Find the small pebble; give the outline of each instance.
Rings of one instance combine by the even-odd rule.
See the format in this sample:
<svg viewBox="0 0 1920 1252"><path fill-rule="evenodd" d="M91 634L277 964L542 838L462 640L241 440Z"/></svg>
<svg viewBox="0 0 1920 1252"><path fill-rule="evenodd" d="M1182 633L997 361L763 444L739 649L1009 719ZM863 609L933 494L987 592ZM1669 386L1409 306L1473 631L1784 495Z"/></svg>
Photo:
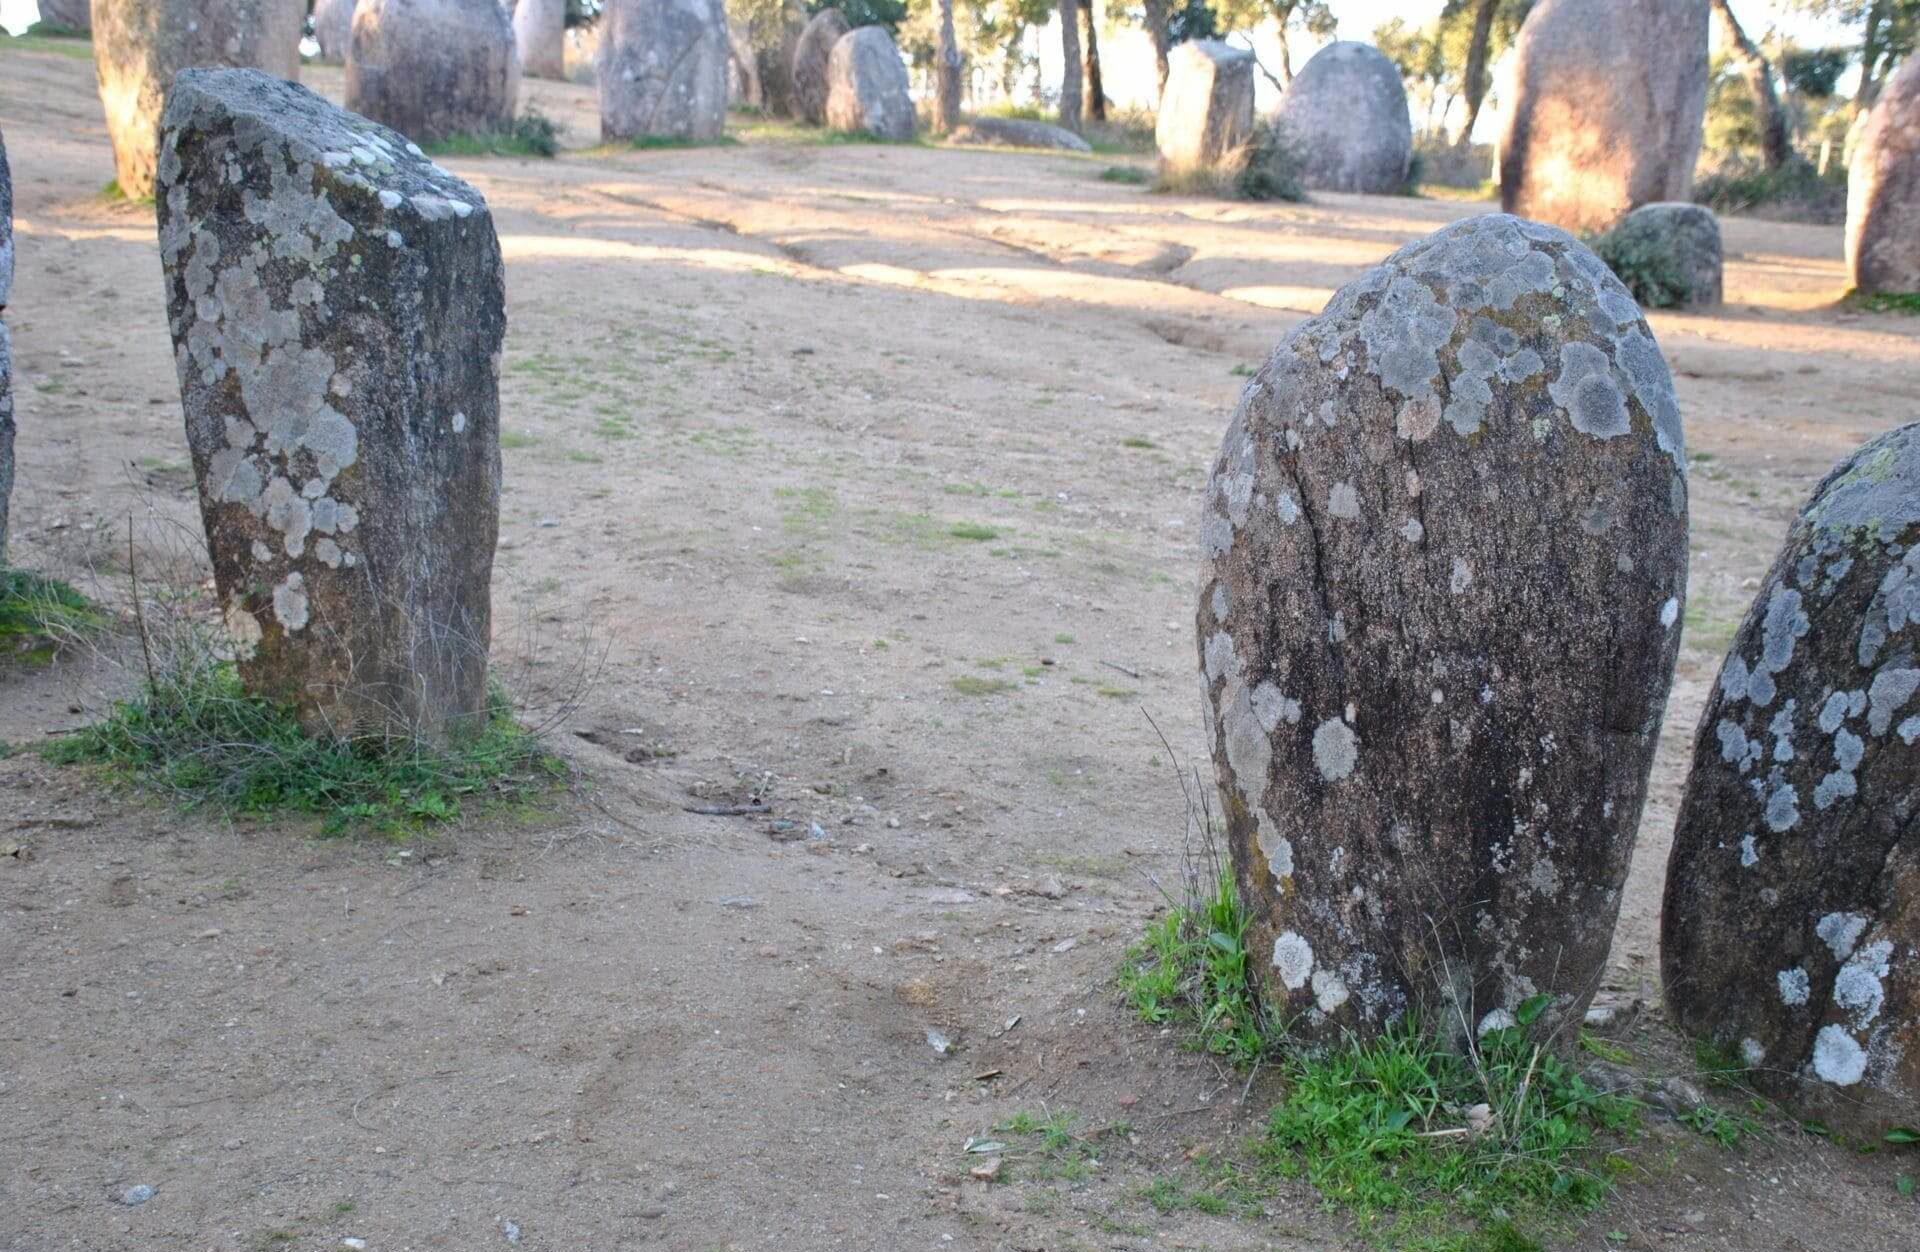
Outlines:
<svg viewBox="0 0 1920 1252"><path fill-rule="evenodd" d="M155 1197L156 1190L152 1185L140 1184L129 1188L120 1195L120 1203L129 1207L141 1205Z"/></svg>

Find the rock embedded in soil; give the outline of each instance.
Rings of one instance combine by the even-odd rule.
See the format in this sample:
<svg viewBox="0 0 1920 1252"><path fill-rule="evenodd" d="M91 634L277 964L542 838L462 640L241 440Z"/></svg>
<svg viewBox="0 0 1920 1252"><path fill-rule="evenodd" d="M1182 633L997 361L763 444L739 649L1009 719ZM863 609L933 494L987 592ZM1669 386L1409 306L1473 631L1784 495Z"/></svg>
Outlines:
<svg viewBox="0 0 1920 1252"><path fill-rule="evenodd" d="M1412 130L1405 89L1398 68L1373 45L1343 39L1326 45L1308 61L1288 86L1274 120L1300 164L1300 180L1310 189L1395 195L1405 187L1412 154Z"/></svg>
<svg viewBox="0 0 1920 1252"><path fill-rule="evenodd" d="M566 0L517 0L513 20L513 28L522 71L525 76L553 80L565 80L565 28Z"/></svg>
<svg viewBox="0 0 1920 1252"><path fill-rule="evenodd" d="M794 50L791 74L795 114L809 124L820 126L826 123L826 108L830 87L828 68L834 47L852 28L838 8L826 8L815 14L803 28Z"/></svg>
<svg viewBox="0 0 1920 1252"><path fill-rule="evenodd" d="M305 89L250 71L188 71L177 81L162 124L158 233L187 430L220 603L248 689L293 704L309 731L337 735L398 734L437 743L485 719L491 575L499 502L498 381L504 325L504 271L490 213L480 193L425 158L401 134L341 110Z"/></svg>
<svg viewBox="0 0 1920 1252"><path fill-rule="evenodd" d="M724 133L729 45L724 11L718 0L610 0L600 19L595 66L604 142L664 139L710 143Z"/></svg>
<svg viewBox="0 0 1920 1252"><path fill-rule="evenodd" d="M4 320L0 318L0 567L4 567L7 559L11 492L13 486L15 429L10 332ZM0 315L4 315L9 299L14 263L11 178L4 133L0 131Z"/></svg>
<svg viewBox="0 0 1920 1252"><path fill-rule="evenodd" d="M1679 202L1661 202L1642 206L1628 213L1610 233L1614 241L1630 253L1659 258L1685 286L1687 294L1680 304L1685 307L1712 307L1722 303L1724 256L1720 226L1714 213L1703 205Z"/></svg>
<svg viewBox="0 0 1920 1252"><path fill-rule="evenodd" d="M881 26L865 26L849 32L834 45L828 64L827 126L835 131L862 133L884 140L904 141L913 139L917 123L905 64L891 35Z"/></svg>
<svg viewBox="0 0 1920 1252"><path fill-rule="evenodd" d="M950 137L949 142L963 146L1000 146L1037 149L1049 149L1087 153L1092 151L1091 145L1082 137L1060 126L1030 119L977 117L960 126Z"/></svg>
<svg viewBox="0 0 1920 1252"><path fill-rule="evenodd" d="M1607 231L1626 212L1645 203L1688 200L1701 141L1708 79L1708 0L1545 0L1530 12L1516 41L1514 86L1500 148L1502 208L1511 213L1581 233Z"/></svg>
<svg viewBox="0 0 1920 1252"><path fill-rule="evenodd" d="M114 156L118 186L127 198L139 200L154 194L155 139L168 88L178 72L187 67L252 67L286 79L298 79L299 51L306 13L304 0L94 0L92 46L98 86Z"/></svg>
<svg viewBox="0 0 1920 1252"><path fill-rule="evenodd" d="M1254 53L1213 40L1190 40L1177 45L1168 55L1169 71L1156 118L1155 142L1163 170L1174 173L1215 168L1233 159L1252 138L1254 103Z"/></svg>
<svg viewBox="0 0 1920 1252"><path fill-rule="evenodd" d="M1853 285L1862 292L1920 293L1920 59L1910 59L1888 82L1855 141L1849 166L1846 256Z"/></svg>
<svg viewBox="0 0 1920 1252"><path fill-rule="evenodd" d="M1737 635L1701 718L1668 865L1661 931L1662 978L1672 1019L1686 1032L1719 1045L1752 1069L1747 1080L1822 1121L1872 1134L1896 1124L1920 1124L1920 423L1872 440L1830 473L1799 516Z"/></svg>
<svg viewBox="0 0 1920 1252"><path fill-rule="evenodd" d="M1206 487L1198 635L1212 747L1238 887L1251 919L1247 940L1269 1003L1307 1044L1371 1037L1411 1013L1459 1046L1467 1033L1510 1023L1533 996L1552 997L1537 1030L1571 1040L1602 977L1677 650L1686 573L1687 493L1681 423L1667 366L1633 299L1591 250L1554 228L1495 214L1461 221L1403 249L1337 293L1321 315L1290 332L1244 393Z"/></svg>
<svg viewBox="0 0 1920 1252"><path fill-rule="evenodd" d="M519 87L519 67L511 21L497 0L360 0L354 12L347 59L345 98L348 109L421 143L439 142L456 135L486 135L506 131L513 122Z"/></svg>

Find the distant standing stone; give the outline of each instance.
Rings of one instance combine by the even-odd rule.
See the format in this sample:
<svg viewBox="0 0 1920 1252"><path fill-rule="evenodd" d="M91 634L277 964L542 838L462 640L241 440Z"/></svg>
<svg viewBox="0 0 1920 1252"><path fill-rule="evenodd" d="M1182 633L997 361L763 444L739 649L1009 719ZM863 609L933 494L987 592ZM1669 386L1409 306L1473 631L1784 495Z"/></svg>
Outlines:
<svg viewBox="0 0 1920 1252"><path fill-rule="evenodd" d="M1050 123L1030 119L987 117L976 117L964 124L950 136L950 143L965 146L1002 146L1090 153L1092 149L1087 140L1071 131Z"/></svg>
<svg viewBox="0 0 1920 1252"><path fill-rule="evenodd" d="M1631 296L1583 244L1554 228L1493 214L1461 221L1403 249L1337 293L1320 316L1291 331L1245 391L1205 490L1198 638L1213 755L1237 881L1252 921L1246 942L1273 1005L1310 1044L1372 1036L1411 1013L1452 1040L1508 1024L1534 995L1552 997L1537 1030L1571 1042L1605 966L1679 641L1687 563L1687 495L1680 415L1664 359Z"/></svg>
<svg viewBox="0 0 1920 1252"><path fill-rule="evenodd" d="M437 142L458 134L492 134L508 129L513 121L519 88L519 69L512 26L498 0L359 0L355 10L346 67L346 104L349 109L420 142Z"/></svg>
<svg viewBox="0 0 1920 1252"><path fill-rule="evenodd" d="M554 80L565 80L565 30L566 0L517 0L513 24L523 74L530 77Z"/></svg>
<svg viewBox="0 0 1920 1252"><path fill-rule="evenodd" d="M1708 79L1708 0L1542 0L1527 17L1516 42L1514 86L1500 149L1501 200L1505 211L1581 233L1608 230L1626 212L1645 203L1688 200L1701 141Z"/></svg>
<svg viewBox="0 0 1920 1252"><path fill-rule="evenodd" d="M436 742L486 717L486 664L500 477L498 380L504 324L504 272L489 210L479 193L424 157L400 134L337 108L305 89L250 71L190 71L177 80L162 125L159 200L160 246L188 436L220 602L248 689L293 703L309 731L340 736L394 733Z"/></svg>
<svg viewBox="0 0 1920 1252"><path fill-rule="evenodd" d="M618 142L660 137L708 143L724 134L729 46L724 12L718 0L609 0L600 19L595 66L603 141Z"/></svg>
<svg viewBox="0 0 1920 1252"><path fill-rule="evenodd" d="M91 16L89 0L39 0L39 27L53 27L76 32L88 32L91 28Z"/></svg>
<svg viewBox="0 0 1920 1252"><path fill-rule="evenodd" d="M180 69L198 66L252 67L290 80L299 78L299 51L306 11L304 0L93 0L93 57L120 189L131 200L153 195L156 133L167 89Z"/></svg>
<svg viewBox="0 0 1920 1252"><path fill-rule="evenodd" d="M14 452L15 430L10 332L4 320L0 320L0 568L7 562L10 498L14 477ZM12 219L12 190L4 134L0 131L0 314L4 314L9 298L14 265L14 245Z"/></svg>
<svg viewBox="0 0 1920 1252"><path fill-rule="evenodd" d="M865 133L885 140L902 141L913 139L917 122L904 61L892 37L883 26L867 26L851 31L835 44L829 61L826 124L835 131Z"/></svg>
<svg viewBox="0 0 1920 1252"><path fill-rule="evenodd" d="M319 59L331 62L343 62L347 54L356 0L316 0L312 16L314 38L319 48Z"/></svg>
<svg viewBox="0 0 1920 1252"><path fill-rule="evenodd" d="M1254 53L1213 40L1191 40L1178 44L1168 56L1169 70L1156 118L1156 146L1163 167L1172 172L1216 167L1249 142L1253 132L1254 104Z"/></svg>
<svg viewBox="0 0 1920 1252"><path fill-rule="evenodd" d="M1666 258L1676 275L1687 285L1688 296L1682 303L1688 307L1716 306L1722 302L1723 274L1723 249L1721 231L1715 214L1703 205L1681 202L1661 202L1642 206L1627 214L1611 232L1616 241Z"/></svg>
<svg viewBox="0 0 1920 1252"><path fill-rule="evenodd" d="M1330 43L1315 54L1289 84L1274 120L1285 131L1286 141L1301 162L1301 178L1307 188L1395 195L1405 187L1412 151L1412 130L1405 89L1398 68L1372 45L1346 40Z"/></svg>
<svg viewBox="0 0 1920 1252"><path fill-rule="evenodd" d="M796 115L808 123L817 126L825 124L827 101L830 87L828 69L834 47L852 29L838 8L826 8L815 14L806 24L795 47L792 66L792 86Z"/></svg>
<svg viewBox="0 0 1920 1252"><path fill-rule="evenodd" d="M1877 1138L1892 1125L1920 1125L1920 732L1920 423L1869 441L1828 476L1799 516L1737 635L1701 718L1667 872L1661 943L1663 983L1672 1018L1685 1032L1721 1045L1751 1068L1748 1080L1822 1121Z"/></svg>
<svg viewBox="0 0 1920 1252"><path fill-rule="evenodd" d="M1854 287L1863 292L1920 293L1920 59L1910 58L1886 85L1854 145L1849 168L1846 254Z"/></svg>

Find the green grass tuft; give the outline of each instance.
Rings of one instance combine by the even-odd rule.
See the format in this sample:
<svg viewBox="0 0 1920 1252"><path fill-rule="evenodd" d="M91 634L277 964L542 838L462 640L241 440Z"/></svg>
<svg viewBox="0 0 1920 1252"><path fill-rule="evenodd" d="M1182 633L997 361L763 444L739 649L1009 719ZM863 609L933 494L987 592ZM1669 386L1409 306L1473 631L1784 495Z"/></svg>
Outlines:
<svg viewBox="0 0 1920 1252"><path fill-rule="evenodd" d="M1248 920L1229 871L1222 869L1209 897L1171 908L1126 955L1119 974L1121 990L1142 1019L1153 1024L1177 1024L1189 1029L1193 1046L1242 1066L1260 1060L1281 1045L1282 1033L1264 1012L1250 985L1244 941Z"/></svg>
<svg viewBox="0 0 1920 1252"><path fill-rule="evenodd" d="M38 652L64 639L87 635L99 630L106 622L99 608L70 585L52 578L21 569L0 567L0 645Z"/></svg>
<svg viewBox="0 0 1920 1252"><path fill-rule="evenodd" d="M125 204L137 206L154 207L155 201L151 194L139 197L129 196L116 178L105 184L98 195L102 202L112 204Z"/></svg>
<svg viewBox="0 0 1920 1252"><path fill-rule="evenodd" d="M1920 293L1906 293L1878 292L1864 293L1856 290L1849 292L1846 301L1855 307L1868 312L1910 315L1920 315Z"/></svg>
<svg viewBox="0 0 1920 1252"><path fill-rule="evenodd" d="M1153 182L1153 174L1149 171L1133 165L1111 165L1102 169L1098 175L1099 181L1130 185L1144 185Z"/></svg>
<svg viewBox="0 0 1920 1252"><path fill-rule="evenodd" d="M515 118L505 130L484 134L459 134L422 146L432 156L512 156L550 158L556 156L560 150L558 123L530 107L526 112Z"/></svg>

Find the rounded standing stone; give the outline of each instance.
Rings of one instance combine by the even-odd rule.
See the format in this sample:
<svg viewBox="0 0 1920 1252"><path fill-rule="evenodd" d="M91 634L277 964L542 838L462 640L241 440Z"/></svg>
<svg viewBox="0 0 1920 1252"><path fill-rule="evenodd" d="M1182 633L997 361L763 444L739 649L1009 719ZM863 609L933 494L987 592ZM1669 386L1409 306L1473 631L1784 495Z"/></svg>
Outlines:
<svg viewBox="0 0 1920 1252"><path fill-rule="evenodd" d="M399 133L337 108L305 89L252 71L185 71L176 82L161 124L159 243L188 437L219 600L247 688L293 705L308 730L343 737L385 734L438 742L483 722L500 475L498 379L504 330L504 269L490 214L480 193L428 160Z"/></svg>
<svg viewBox="0 0 1920 1252"><path fill-rule="evenodd" d="M1887 84L1854 143L1849 165L1846 255L1853 284L1859 291L1905 294L1920 293L1920 59L1909 59Z"/></svg>
<svg viewBox="0 0 1920 1252"><path fill-rule="evenodd" d="M1274 118L1301 162L1301 179L1309 189L1396 195L1405 185L1412 155L1412 129L1403 80L1396 66L1372 45L1343 39L1329 44L1313 56L1290 83Z"/></svg>
<svg viewBox="0 0 1920 1252"><path fill-rule="evenodd" d="M523 76L553 80L565 80L565 30L566 0L518 0L514 11L513 26Z"/></svg>
<svg viewBox="0 0 1920 1252"><path fill-rule="evenodd" d="M1687 296L1681 303L1684 307L1714 306L1722 303L1724 258L1721 231L1715 214L1704 205L1681 202L1660 202L1641 206L1627 214L1611 232L1615 240L1628 248L1664 257L1674 273L1686 286Z"/></svg>
<svg viewBox="0 0 1920 1252"><path fill-rule="evenodd" d="M1896 1124L1920 1124L1920 423L1871 440L1828 475L1798 518L1736 637L1701 719L1667 870L1661 949L1664 992L1675 1024L1741 1058L1758 1088L1792 1102L1814 1118L1874 1136Z"/></svg>
<svg viewBox="0 0 1920 1252"><path fill-rule="evenodd" d="M1213 168L1230 159L1253 138L1254 54L1216 40L1191 40L1178 44L1168 55L1168 75L1156 116L1155 141L1162 168L1174 172Z"/></svg>
<svg viewBox="0 0 1920 1252"><path fill-rule="evenodd" d="M1507 212L1585 234L1607 230L1627 211L1650 202L1688 200L1701 141L1708 81L1708 0L1545 0L1531 10L1516 41L1513 89L1500 148L1501 207Z"/></svg>
<svg viewBox="0 0 1920 1252"><path fill-rule="evenodd" d="M825 124L827 103L830 87L828 68L834 47L852 28L838 8L826 8L818 12L806 23L795 46L792 64L792 89L796 115L808 123L817 126Z"/></svg>
<svg viewBox="0 0 1920 1252"><path fill-rule="evenodd" d="M866 134L882 139L904 142L913 138L917 123L905 64L892 37L884 27L866 26L849 32L834 45L828 66L827 126L837 131Z"/></svg>
<svg viewBox="0 0 1920 1252"><path fill-rule="evenodd" d="M83 33L91 30L91 16L89 0L38 0L39 20L36 28L49 27Z"/></svg>
<svg viewBox="0 0 1920 1252"><path fill-rule="evenodd" d="M319 49L319 60L343 63L347 54L356 0L316 0L312 15L313 34Z"/></svg>
<svg viewBox="0 0 1920 1252"><path fill-rule="evenodd" d="M1633 299L1585 245L1553 228L1495 214L1463 220L1403 249L1335 295L1321 315L1290 332L1244 393L1206 487L1198 635L1213 752L1238 888L1252 918L1247 940L1272 1005L1309 1044L1371 1036L1411 1013L1458 1045L1466 1033L1508 1023L1529 998L1551 996L1544 1023L1580 1022L1606 960L1677 650L1686 572L1687 500L1681 422L1666 364Z"/></svg>
<svg viewBox="0 0 1920 1252"><path fill-rule="evenodd" d="M437 142L459 134L495 134L511 126L519 88L519 69L512 25L498 0L360 0L355 8L347 58L345 99L348 109L421 142Z"/></svg>
<svg viewBox="0 0 1920 1252"><path fill-rule="evenodd" d="M707 142L720 138L724 130L730 48L724 12L718 0L609 0L600 18L595 65L604 142L660 138Z"/></svg>

